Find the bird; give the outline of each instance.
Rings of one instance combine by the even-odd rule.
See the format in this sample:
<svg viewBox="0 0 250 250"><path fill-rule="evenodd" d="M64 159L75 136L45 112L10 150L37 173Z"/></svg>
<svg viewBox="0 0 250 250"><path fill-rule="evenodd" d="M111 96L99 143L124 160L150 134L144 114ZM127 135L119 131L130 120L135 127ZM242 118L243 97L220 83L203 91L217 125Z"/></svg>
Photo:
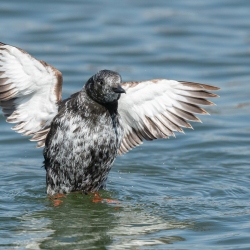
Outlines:
<svg viewBox="0 0 250 250"><path fill-rule="evenodd" d="M51 196L58 194L65 194L76 191L87 193L105 189L109 171L117 155L122 155L142 144L144 140L152 140L160 138L168 138L178 132L184 133L183 128L193 128L189 122L202 122L195 114L209 114L201 105L214 105L214 103L206 99L219 96L211 92L221 89L215 86L192 82L163 79L123 82L119 73L111 70L101 70L87 80L80 91L62 101L62 86L63 80L62 73L54 67L43 61L35 58L20 48L2 43L0 43L0 105L7 122L17 124L11 129L26 136L32 136L29 140L37 142L37 148L43 147L44 165L46 172L46 180L47 194Z"/></svg>

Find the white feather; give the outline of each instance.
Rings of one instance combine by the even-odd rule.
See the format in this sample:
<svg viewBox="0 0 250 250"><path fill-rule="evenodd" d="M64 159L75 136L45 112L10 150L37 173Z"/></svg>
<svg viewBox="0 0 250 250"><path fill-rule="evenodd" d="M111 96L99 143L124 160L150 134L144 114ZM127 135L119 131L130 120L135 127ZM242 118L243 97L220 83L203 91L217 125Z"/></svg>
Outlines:
<svg viewBox="0 0 250 250"><path fill-rule="evenodd" d="M119 101L118 111L122 119L122 124L124 128L124 137L119 154L125 153L133 147L127 146L131 140L128 138L132 136L138 136L141 138L141 142L136 144L141 144L143 139L147 139L164 138L174 134L173 131L183 132L182 127L192 128L192 126L185 120L200 121L193 113L200 113L207 114L207 112L201 108L197 106L197 104L212 105L213 103L206 100L204 97L216 97L216 95L210 93L205 90L218 90L219 88L208 85L185 82L179 82L174 80L159 79L153 80L138 82L131 82L123 83L122 87L126 90L126 94L122 95Z"/></svg>
<svg viewBox="0 0 250 250"><path fill-rule="evenodd" d="M57 103L61 100L61 94L62 76L60 72L53 67L45 63L34 58L22 50L9 45L0 44L0 71L4 73L0 75L0 81L6 77L8 81L0 83L0 89L10 83L9 89L15 89L15 93L4 99L0 99L0 105L3 106L3 112L8 117L7 121L11 123L23 123L22 129L18 130L18 125L12 129L25 134L33 135L37 132L49 126L53 118L54 118L58 111ZM13 106L14 112L8 114L8 110Z"/></svg>

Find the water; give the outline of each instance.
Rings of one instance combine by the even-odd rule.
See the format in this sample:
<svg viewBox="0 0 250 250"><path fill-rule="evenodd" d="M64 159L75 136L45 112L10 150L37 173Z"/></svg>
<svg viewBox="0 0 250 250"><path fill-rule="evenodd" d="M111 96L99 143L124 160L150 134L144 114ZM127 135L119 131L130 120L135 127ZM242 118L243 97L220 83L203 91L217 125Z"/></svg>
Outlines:
<svg viewBox="0 0 250 250"><path fill-rule="evenodd" d="M108 190L100 192L103 197L119 200L119 204L92 203L90 196L75 194L68 195L61 206L55 208L47 197L45 191L45 172L42 166L42 150L34 148L35 144L10 130L11 125L4 122L4 118L0 117L0 248L5 249L201 249L250 249L250 164L250 2L246 0L176 1L157 0L151 1L102 1L98 0L86 1L61 1L1 0L0 19L1 23L0 27L1 41L23 48L34 56L53 65L64 74L63 98L78 91L91 75L104 68L118 71L122 76L124 81L160 78L165 78L201 82L221 87L220 98L215 100L217 106L208 108L211 116L202 116L203 124L193 124L195 131L187 130L185 135L177 135L177 139L161 140L146 143L122 157L118 157L109 176Z"/></svg>

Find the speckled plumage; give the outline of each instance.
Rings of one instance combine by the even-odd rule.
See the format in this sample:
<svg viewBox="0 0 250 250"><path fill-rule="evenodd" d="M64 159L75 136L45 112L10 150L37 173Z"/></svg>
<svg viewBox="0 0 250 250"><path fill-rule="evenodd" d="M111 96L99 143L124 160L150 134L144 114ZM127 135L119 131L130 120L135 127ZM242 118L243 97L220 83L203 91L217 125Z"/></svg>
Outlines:
<svg viewBox="0 0 250 250"><path fill-rule="evenodd" d="M104 187L106 179L120 146L123 136L123 130L120 123L120 117L117 111L117 101L111 103L101 104L96 102L87 95L85 88L83 90L75 94L60 106L58 114L53 120L50 131L47 137L44 150L45 166L47 173L47 193L52 195L56 193L66 193L80 190L85 192L92 191L97 191L100 187Z"/></svg>
<svg viewBox="0 0 250 250"><path fill-rule="evenodd" d="M19 133L32 136L31 141L37 141L37 147L44 147L45 168L47 173L47 193L51 195L76 191L88 192L97 190L105 186L105 182L113 162L118 154L124 154L133 148L142 144L144 140L151 140L175 136L175 132L184 132L182 128L193 128L188 121L201 122L194 114L209 114L199 105L214 105L211 101L205 99L218 96L208 91L220 89L216 87L204 84L163 79L156 79L137 82L121 82L121 77L118 73L108 70L100 71L90 78L80 92L74 94L69 98L63 101L61 100L62 86L62 73L52 66L31 56L26 52L16 47L0 43L0 103L7 122L17 123L12 129Z"/></svg>

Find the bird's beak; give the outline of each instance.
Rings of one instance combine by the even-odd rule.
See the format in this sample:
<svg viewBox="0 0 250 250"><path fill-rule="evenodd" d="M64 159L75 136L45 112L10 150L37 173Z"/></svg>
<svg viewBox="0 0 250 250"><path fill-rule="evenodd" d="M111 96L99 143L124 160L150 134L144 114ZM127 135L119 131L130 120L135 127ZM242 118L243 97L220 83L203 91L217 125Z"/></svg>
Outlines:
<svg viewBox="0 0 250 250"><path fill-rule="evenodd" d="M118 85L118 87L114 88L113 89L114 92L117 93L126 93L126 91L120 86L122 85Z"/></svg>

